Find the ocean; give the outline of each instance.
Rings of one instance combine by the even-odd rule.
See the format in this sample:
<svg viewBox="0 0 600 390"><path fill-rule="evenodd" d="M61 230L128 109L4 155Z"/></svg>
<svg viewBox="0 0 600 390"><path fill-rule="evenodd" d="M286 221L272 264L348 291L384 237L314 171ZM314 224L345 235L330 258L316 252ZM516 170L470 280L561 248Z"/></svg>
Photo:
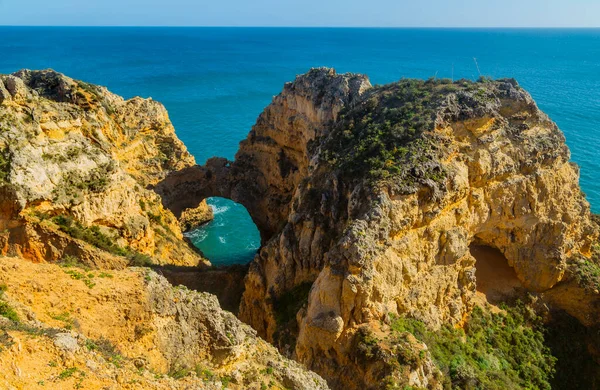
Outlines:
<svg viewBox="0 0 600 390"><path fill-rule="evenodd" d="M514 77L530 92L540 106L564 132L574 160L581 168L581 184L595 212L600 212L600 59L600 29L412 29L290 28L162 28L0 27L0 73L11 73L23 68L36 69L52 68L71 77L106 86L112 91L127 98L135 96L151 97L165 104L178 135L200 164L213 155L232 158L261 111L282 88L283 84L312 67L323 66L333 67L339 72L367 73L373 84L384 84L404 77L477 78L480 74L493 77ZM244 207L225 199L213 198L208 201L215 211L215 220L190 233L192 240L215 265L245 263L251 260L260 244L259 234Z"/></svg>

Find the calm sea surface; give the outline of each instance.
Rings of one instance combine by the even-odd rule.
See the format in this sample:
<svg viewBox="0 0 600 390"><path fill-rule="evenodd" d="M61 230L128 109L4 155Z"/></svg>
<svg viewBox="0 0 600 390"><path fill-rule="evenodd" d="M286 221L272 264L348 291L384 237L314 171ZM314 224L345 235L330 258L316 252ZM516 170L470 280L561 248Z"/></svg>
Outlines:
<svg viewBox="0 0 600 390"><path fill-rule="evenodd" d="M481 73L494 77L514 77L533 95L539 106L563 129L572 152L572 159L581 166L581 184L595 212L600 212L600 29L581 30L525 29L319 29L281 28L56 28L0 27L0 73L9 73L24 68L37 69L52 68L75 78L102 85L125 97L151 97L162 102L167 108L178 135L200 164L213 155L233 158L240 140L244 139L260 112L282 88L283 84L311 67L322 66L334 67L340 72L355 72L369 75L373 84L383 84L405 77L427 78L431 77L478 78L475 57ZM215 264L243 263L251 259L260 243L258 234L245 208L225 199L210 199L215 212L215 221L191 233L192 239Z"/></svg>

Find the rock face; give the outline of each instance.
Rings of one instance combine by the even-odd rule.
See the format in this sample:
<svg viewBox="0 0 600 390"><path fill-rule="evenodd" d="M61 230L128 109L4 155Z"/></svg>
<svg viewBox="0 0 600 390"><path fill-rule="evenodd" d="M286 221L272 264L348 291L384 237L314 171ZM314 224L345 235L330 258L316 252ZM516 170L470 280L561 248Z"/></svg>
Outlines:
<svg viewBox="0 0 600 390"><path fill-rule="evenodd" d="M309 160L312 154L308 151L311 141L327 134L329 128L325 125L333 121L343 107L353 104L371 85L366 77L361 75L338 75L332 69L319 72L313 72L293 83L287 83L282 91L260 116L246 140L242 141L234 162L219 158L210 159L206 166L189 168L170 175L154 189L162 196L164 205L178 215L186 208L195 207L202 200L212 195L229 198L245 206L256 224L264 242L280 231L287 221L293 196L300 181L308 175Z"/></svg>
<svg viewBox="0 0 600 390"><path fill-rule="evenodd" d="M179 221L182 231L188 231L205 223L213 220L214 216L212 208L204 201L197 207L184 210L179 217Z"/></svg>
<svg viewBox="0 0 600 390"><path fill-rule="evenodd" d="M124 255L139 262L147 258L156 263L195 265L205 262L200 255L183 243L181 230L175 217L161 206L160 198L148 188L161 180L170 172L193 166L195 161L175 134L164 106L150 99L136 98L125 100L101 87L74 80L53 71L32 71L24 70L11 75L0 75L0 149L1 153L0 220L2 253L17 254L35 261L55 261L66 255L79 257L90 264L103 267L120 267L127 263ZM108 252L97 251L98 246ZM209 208L204 202L200 207Z"/></svg>
<svg viewBox="0 0 600 390"><path fill-rule="evenodd" d="M446 323L461 325L474 305L476 260L469 251L471 244L499 249L525 288L590 326L600 324L598 291L579 282L577 264L598 264L592 257L592 246L598 238L597 226L591 221L589 206L578 185L578 169L572 162L562 133L514 80L459 82L407 80L373 89L364 75L338 75L330 69L314 69L287 85L261 115L246 141L242 142L234 163L214 158L206 166L189 168L170 175L156 187L164 205L173 210L194 206L207 196L226 196L245 205L261 231L264 244L249 270L239 317L276 345L325 377L334 388L379 388L386 371L363 365L354 358L360 328L379 328L389 315L412 316L435 329ZM425 361L407 385L436 388L434 374Z"/></svg>
<svg viewBox="0 0 600 390"><path fill-rule="evenodd" d="M80 388L91 389L122 388L185 389L260 389L267 385L271 388L306 389L328 389L323 379L294 362L282 357L275 348L256 336L256 331L241 322L232 314L221 309L214 295L189 291L183 286L173 287L162 277L147 269L137 268L107 272L89 271L75 267L61 267L51 264L36 264L17 258L0 258L0 283L3 287L0 302L8 302L16 311L20 323L11 323L0 316L0 387L28 388L41 381L56 389L70 388L79 380ZM17 343L27 344L25 349L17 347Z"/></svg>

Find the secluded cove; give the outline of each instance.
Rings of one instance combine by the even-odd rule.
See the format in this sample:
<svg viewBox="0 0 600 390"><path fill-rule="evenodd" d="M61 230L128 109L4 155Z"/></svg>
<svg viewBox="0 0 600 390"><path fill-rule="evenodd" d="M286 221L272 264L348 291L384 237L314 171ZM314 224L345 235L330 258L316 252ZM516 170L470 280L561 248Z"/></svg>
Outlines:
<svg viewBox="0 0 600 390"><path fill-rule="evenodd" d="M237 264L245 264L251 261L260 246L260 235L247 210L240 204L224 198L213 197L207 200L208 204L213 208L214 220L188 232L186 236L190 238L194 245L198 247L211 262L214 266Z"/></svg>

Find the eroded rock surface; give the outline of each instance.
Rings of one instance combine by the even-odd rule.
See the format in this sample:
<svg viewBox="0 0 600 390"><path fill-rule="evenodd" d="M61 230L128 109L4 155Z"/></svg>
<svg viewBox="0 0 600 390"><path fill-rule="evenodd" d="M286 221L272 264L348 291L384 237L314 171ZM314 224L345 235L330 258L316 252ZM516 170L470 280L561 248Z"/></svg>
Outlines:
<svg viewBox="0 0 600 390"><path fill-rule="evenodd" d="M204 167L192 167L172 174L154 189L162 196L164 205L178 215L186 208L195 207L202 200L212 195L231 199L245 206L256 224L264 241L269 239L285 225L293 196L301 180L307 176L310 157L309 146L312 140L327 134L329 130L328 124L333 122L342 108L355 102L371 86L366 76L349 74L340 75L329 69L318 72L313 72L291 83L287 83L282 91L259 117L246 140L242 141L233 163L222 158L211 158Z"/></svg>
<svg viewBox="0 0 600 390"><path fill-rule="evenodd" d="M162 207L160 198L148 188L161 180L170 172L193 166L195 162L175 133L164 107L151 99L134 98L127 100L111 93L105 88L74 80L51 70L41 71L22 70L14 75L0 75L0 164L2 169L0 187L0 227L3 231L0 240L1 253L17 254L35 261L56 261L66 255L79 257L90 264L103 267L121 267L134 258L137 264L146 260L162 264L196 265L205 262L200 255L182 242L182 233L172 213ZM99 246L109 252L98 251ZM208 208L204 202L201 207Z"/></svg>
<svg viewBox="0 0 600 390"><path fill-rule="evenodd" d="M42 382L50 389L73 388L78 382L84 389L139 389L261 389L265 387L284 389L328 389L325 381L299 364L282 357L275 348L256 336L256 331L241 322L232 314L221 309L215 296L191 291L182 286L174 287L162 277L148 269L138 268L108 271L89 271L76 266L62 267L51 264L36 264L17 258L0 258L0 283L3 287L0 302L14 308L19 322L11 322L0 315L0 385L4 388L29 388Z"/></svg>

